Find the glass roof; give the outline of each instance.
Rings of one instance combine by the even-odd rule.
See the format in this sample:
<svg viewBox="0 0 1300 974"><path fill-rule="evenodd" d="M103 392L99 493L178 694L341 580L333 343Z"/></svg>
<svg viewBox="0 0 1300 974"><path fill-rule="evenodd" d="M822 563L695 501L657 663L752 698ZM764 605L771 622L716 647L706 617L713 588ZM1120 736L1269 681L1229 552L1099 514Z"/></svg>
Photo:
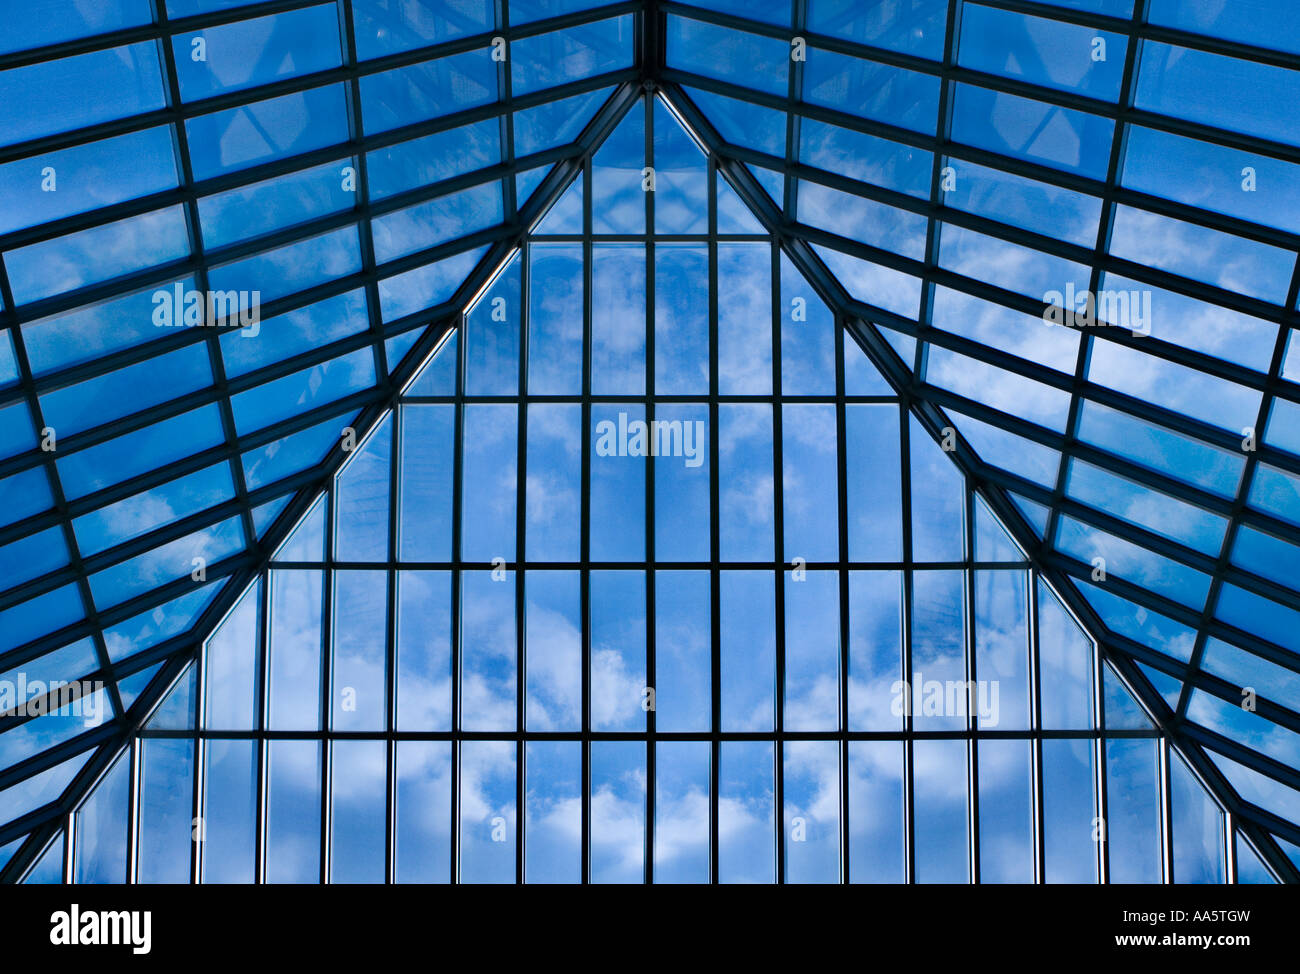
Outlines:
<svg viewBox="0 0 1300 974"><path fill-rule="evenodd" d="M242 594L266 580L270 555L333 482L332 519L344 509L339 467L383 438L400 393L433 351L464 372L462 423L490 427L525 375L528 393L589 402L591 396L772 397L772 371L834 401L816 340L788 355L739 282L800 276L869 364L871 396L895 397L919 436L932 436L1138 699L1155 726L1279 879L1300 879L1290 855L1300 843L1300 487L1300 363L1290 338L1300 319L1300 145L1288 106L1300 95L1300 21L1288 0L1211 4L1153 0L915 0L871 6L840 0L764 4L542 0L436 0L243 3L238 0L113 0L88 11L32 0L0 39L0 672L102 683L95 725L33 726L33 716L0 716L0 798L25 796L0 826L0 855L12 880L48 846L58 817L77 806ZM539 356L475 339L484 290L524 282ZM694 248L709 240L726 302L688 301ZM572 326L575 266L600 297L586 336ZM638 306L672 317L671 337L627 337ZM643 254L648 232L671 283L658 297ZM889 555L905 568L933 557L918 549ZM712 359L693 342L717 329Z"/></svg>
<svg viewBox="0 0 1300 974"><path fill-rule="evenodd" d="M636 104L381 420L169 690L147 723L75 811L75 843L52 841L27 881L122 882L768 882L964 882L1227 881L1226 842L1241 842L1238 881L1262 878L1262 868L1213 800L949 457L909 414L842 324L734 195L661 101ZM619 434L648 421L649 455ZM1112 822L1107 846L1091 841L1096 819ZM655 192L641 190L645 162L653 161ZM190 855L192 820L205 834Z"/></svg>

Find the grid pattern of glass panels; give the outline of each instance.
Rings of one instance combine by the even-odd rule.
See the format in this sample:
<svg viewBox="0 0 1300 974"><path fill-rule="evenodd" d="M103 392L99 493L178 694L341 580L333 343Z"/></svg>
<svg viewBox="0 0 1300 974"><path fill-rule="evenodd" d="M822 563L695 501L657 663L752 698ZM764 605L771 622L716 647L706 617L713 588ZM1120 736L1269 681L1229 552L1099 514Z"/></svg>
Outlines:
<svg viewBox="0 0 1300 974"><path fill-rule="evenodd" d="M217 0L112 0L85 10L43 1L8 10L0 54L0 681L39 701L52 680L100 687L86 700L93 719L34 719L0 699L0 845L60 812L54 803L119 748L129 711L164 658L193 651L340 462L342 435L371 425L447 323L560 188L584 152L636 89L637 3L465 0L234 3Z"/></svg>
<svg viewBox="0 0 1300 974"><path fill-rule="evenodd" d="M800 267L841 298L836 303L868 322L914 400L959 433L982 483L1004 493L1014 507L1007 519L1043 567L1069 580L1067 597L1108 646L1137 662L1135 684L1184 740L1202 745L1249 815L1294 847L1300 806L1299 616L1300 446L1292 431L1300 397L1292 340L1300 294L1296 133L1287 106L1300 90L1300 21L1286 0L1225 5L1149 0L1043 3L1015 0L917 0L884 6L827 0L771 5L761 14L730 0L663 3L665 90L716 153L767 226L780 229Z"/></svg>
<svg viewBox="0 0 1300 974"><path fill-rule="evenodd" d="M800 882L1209 882L1269 880L1258 859L943 450L908 413L851 337L740 203L659 100L633 109L342 470L73 818L72 842L52 842L29 881L249 882L782 881Z"/></svg>
<svg viewBox="0 0 1300 974"><path fill-rule="evenodd" d="M0 668L8 681L101 680L84 704L94 721L0 719L0 857L10 856L24 833L66 810L119 748L129 707L146 708L342 460L340 432L369 430L446 323L426 327L464 304L631 99L636 77L654 83L701 137L745 204L703 183L755 231L777 231L786 260L816 286L926 431L956 431L955 459L1152 711L1280 874L1295 879L1300 817L1296 643L1299 447L1290 431L1300 378L1290 340L1300 302L1294 169L1300 150L1284 111L1296 95L1300 24L1285 0L1216 5L1158 0L916 0L876 7L820 0L753 8L728 0L592 3L581 0L349 0L260 3L112 0L91 14L24 6L0 47L0 430ZM613 388L628 377L596 331L579 354ZM629 245L647 228L621 215L580 227ZM698 194L654 229L694 233L702 210ZM225 319L210 302L188 328L185 298L228 295ZM584 178L583 201L619 192L597 169ZM266 305L256 324L239 320L239 303L255 293Z"/></svg>

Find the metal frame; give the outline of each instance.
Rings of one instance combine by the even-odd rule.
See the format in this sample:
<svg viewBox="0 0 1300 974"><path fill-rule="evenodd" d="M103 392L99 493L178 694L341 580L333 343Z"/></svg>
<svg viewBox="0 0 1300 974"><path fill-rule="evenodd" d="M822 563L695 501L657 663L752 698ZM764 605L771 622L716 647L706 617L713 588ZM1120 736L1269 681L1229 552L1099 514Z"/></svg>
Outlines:
<svg viewBox="0 0 1300 974"><path fill-rule="evenodd" d="M331 750L334 741L384 741L388 750L385 808L385 879L396 881L395 753L402 741L448 741L453 789L458 788L461 744L479 741L514 742L516 749L515 809L524 809L527 792L526 747L532 742L569 741L582 747L582 879L591 880L590 747L609 741L635 741L646 745L645 881L653 881L657 744L691 740L711 745L711 880L718 882L719 756L729 742L769 742L774 749L773 809L784 818L782 771L786 744L804 741L835 743L840 756L840 881L850 879L849 747L853 742L898 741L906 792L911 794L913 741L964 741L971 766L967 792L969 877L979 878L979 789L975 765L979 741L1014 740L1027 744L1026 766L1041 796L1043 740L1085 740L1091 743L1098 813L1104 818L1104 742L1125 739L1166 740L1159 730L1106 729L1102 703L1102 663L1095 652L1089 683L1079 687L1094 703L1094 729L1042 730L1038 704L1036 623L1033 609L1027 609L1025 647L1034 714L1025 730L980 730L969 713L961 730L918 730L909 715L897 731L848 730L849 572L882 568L897 573L904 590L900 672L910 682L911 582L915 569L959 570L964 580L963 650L969 679L975 679L975 571L1012 570L1023 577L1028 607L1035 605L1041 575L1025 561L977 561L974 549L975 483L963 477L963 558L949 562L917 562L911 549L909 411L897 397L846 395L843 356L847 320L835 317L836 393L823 395L724 395L719 391L717 250L719 242L746 241L767 246L772 260L772 383L781 388L781 251L772 235L740 236L717 233L716 163L709 159L709 234L660 237L654 231L652 202L647 193L646 235L594 235L590 168L584 169L584 232L579 236L546 236L541 240L581 242L584 250L584 366L580 395L530 395L527 386L530 239L521 246L521 321L518 395L468 396L465 391L466 341L458 341L455 396L401 395L391 414L387 561L342 561L328 553L323 562L272 561L273 568L322 572L322 654L320 727L329 728L331 577L339 569L384 572L387 582L386 717L384 731L269 731L264 688L255 727L246 731L208 730L204 726L203 664L195 664L195 730L143 729L132 740L190 740L195 752L192 817L203 817L202 756L211 740L254 741L261 769L271 741L308 740L320 742L321 882L331 875ZM491 565L457 558L431 563L396 558L401 513L399 463L406 405L451 404L456 414L451 522L454 537L463 521L464 471L461 455L464 406L495 402L517 407L516 556L505 564L515 574L516 720L514 732L454 729L438 731L399 731L395 716L396 597L398 573L405 570L449 570L454 594L465 572L484 573ZM664 562L654 558L654 478L646 465L646 561L593 561L590 554L591 495L584 489L581 513L582 554L578 562L530 561L526 555L527 414L530 403L580 404L588 431L594 406L640 405L652 416L656 403L689 402L708 406L715 431L720 408L736 403L770 406L773 419L773 558L769 561L725 562L720 555L720 476L717 435L710 437L710 556L706 562ZM658 731L652 710L643 729L607 732L591 728L590 572L613 569L645 573L647 685L654 685L656 570L709 571L712 592L711 729L692 732ZM782 588L793 557L783 550L781 477L784 466L779 407L787 403L817 403L835 408L838 421L836 442L839 560L807 563L808 569L836 572L840 604L838 730L798 731L783 727L785 655ZM536 569L576 571L581 577L583 727L569 731L545 731L526 728L525 580ZM773 725L771 731L741 732L722 728L720 576L729 569L758 571L772 576L776 614ZM663 239L694 241L709 249L710 339L710 391L706 394L657 395L654 386L654 244ZM647 276L645 393L630 395L593 394L591 384L591 258L595 245L612 239L644 244ZM854 562L847 559L848 513L846 410L857 403L892 407L898 415L903 554L900 562ZM259 620L259 686L266 687L270 581L263 571ZM264 880L268 782L264 771L258 773L258 845L255 868L258 881ZM1045 876L1041 797L1034 804L1030 867L1039 880ZM461 824L454 792L450 806L451 882L459 881ZM773 867L779 882L786 879L784 831L774 825ZM1158 784L1160 825L1154 843L1171 832L1167 782ZM515 839L515 880L525 879L527 817ZM911 823L905 833L906 879L915 879L915 834ZM328 508L326 551L338 523L332 485L323 493ZM454 652L452 714L460 714L460 652ZM459 595L452 595L452 645L459 645ZM590 483L590 441L587 437L580 464L584 483ZM652 99L646 98L647 152L653 149ZM194 856L190 879L201 881L201 858ZM1103 843L1096 868L1104 878L1107 859ZM1169 877L1169 854L1160 851L1162 875ZM908 801L907 822L914 823L914 806Z"/></svg>
<svg viewBox="0 0 1300 974"><path fill-rule="evenodd" d="M954 456L962 470L1090 632L1099 635L1103 652L1277 875L1300 882L1300 874L1267 833L1300 843L1300 827L1241 801L1202 749L1206 745L1292 787L1300 788L1300 772L1185 720L1193 687L1235 700L1237 688L1200 667L1207 636L1216 635L1293 671L1300 665L1289 652L1213 618L1225 580L1299 610L1300 593L1236 568L1229 561L1239 524L1300 545L1300 529L1245 505L1258 462L1300 474L1300 458L1262 443L1248 455L1235 496L1229 501L1084 444L1074 436L1083 400L1098 402L1223 448L1238 449L1236 436L1086 380L1090 343L1113 340L1262 392L1255 430L1263 430L1273 398L1300 399L1279 377L1300 289L1297 268L1283 308L1108 255L1109 226L1117 205L1130 205L1288 250L1300 249L1299 236L1121 187L1125 127L1138 124L1299 163L1300 148L1134 108L1136 68L1143 40L1171 43L1279 67L1300 68L1300 57L1147 24L1143 0L1127 21L1020 0L980 0L987 5L1127 35L1122 94L1117 104L962 68L955 62L962 0L951 0L943 62L807 33L803 0L793 2L790 30L669 0L627 2L512 29L504 0L497 0L497 33L517 38L638 11L638 67L515 99L504 67L500 102L375 136L359 131L361 76L483 46L489 38L476 35L358 64L351 31L350 0L339 0L345 52L342 68L182 105L171 53L172 34L308 6L307 0L281 0L169 23L160 2L153 25L0 57L0 70L146 39L162 44L170 107L160 111L0 150L1 163L160 124L172 124L177 136L179 188L0 237L0 251L177 203L186 209L191 256L182 262L19 308L0 265L1 323L10 327L23 380L0 399L25 401L41 428L40 393L197 341L207 342L214 387L62 440L60 451L83 448L209 402L222 408L225 445L69 503L61 494L53 457L33 452L0 463L0 476L44 466L56 493L55 510L0 530L0 544L59 525L73 555L71 565L0 595L0 610L71 581L79 585L87 621L1 656L3 667L22 663L82 635L92 635L117 712L116 680L163 659L168 662L132 714L0 773L3 788L92 745L101 748L59 802L0 830L0 843L38 829L0 877L19 876L196 649L195 636L209 632L345 458L337 447L317 468L253 491L242 482L241 453L334 415L360 414L352 425L365 432L389 409L417 364L457 321L456 315L602 141L635 95L634 78L656 86L710 152L711 161L833 309L932 436L951 425L943 410L953 407L1061 452L1057 485L1050 491L987 464L962 440ZM361 232L364 271L268 305L268 317L361 286L371 300L368 332L227 381L215 331L186 332L34 379L17 326L193 272L202 286L208 267L354 223ZM1017 311L1041 315L1042 303L939 267L937 243L944 222L1091 266L1094 292L1103 272L1113 272L1276 323L1279 332L1267 375L1150 337L1084 333L1072 377L929 326L928 313L935 284L951 287ZM501 120L506 163L372 203L362 188L355 209L209 253L202 247L197 208L198 197L337 159L354 159L364 173L366 151L493 116ZM673 68L663 41L667 13L786 40L794 30L814 46L938 76L941 90L938 134L930 136L801 102L802 68L795 64L787 97L769 95ZM114 668L103 641L103 629L191 589L179 581L97 614L86 581L88 574L237 513L252 540L252 508L287 494L292 500L260 542L209 570L227 586L190 631ZM1054 527L1062 513L1109 531L1212 576L1211 595L1199 612L1117 578L1108 584L1126 598L1196 628L1199 635L1186 667L1110 631L1069 580L1089 570L1053 548ZM183 120L205 112L340 81L349 91L351 136L347 144L197 182L189 170ZM1101 182L954 143L948 134L952 86L961 82L1107 117L1116 123L1107 174ZM1086 249L945 206L936 185L946 159L967 160L1099 197L1103 205L1096 248ZM70 518L220 459L233 461L237 499L92 557L80 557ZM1070 459L1080 458L1230 519L1220 553L1212 558L1074 501L1064 493ZM495 230L377 266L369 239L371 217L496 178L505 181L506 224ZM243 438L235 434L229 395L368 344L375 351L377 387ZM933 152L931 197L922 200L802 164L797 156L800 117L814 118ZM1071 393L1070 419L1063 431L1051 431L924 382L927 347L942 346ZM810 180L928 217L926 259L919 262L802 224L796 218L798 180ZM451 301L438 308L385 324L377 303L378 279L487 243L491 250ZM617 91L575 145L515 159L509 121L512 111L613 84ZM925 283L919 322L853 300L809 246L825 245L916 276ZM727 144L680 86L686 84L787 112L784 159ZM1136 659L1184 680L1178 711L1171 711L1133 664ZM516 215L512 173L556 163L531 205ZM1007 496L1007 489L1050 507L1047 541L1040 540ZM383 341L426 325L433 321L391 378ZM752 163L785 174L786 197L776 208L747 168ZM901 362L880 327L917 337L915 361ZM1260 716L1300 731L1300 714L1261 700ZM585 168L586 245L590 253L590 177Z"/></svg>

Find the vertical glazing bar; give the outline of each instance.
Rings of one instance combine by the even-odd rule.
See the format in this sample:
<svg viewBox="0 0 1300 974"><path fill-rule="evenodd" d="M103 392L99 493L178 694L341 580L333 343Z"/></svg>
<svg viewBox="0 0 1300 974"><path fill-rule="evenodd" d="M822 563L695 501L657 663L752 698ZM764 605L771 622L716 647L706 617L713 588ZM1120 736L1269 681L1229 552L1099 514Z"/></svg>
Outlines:
<svg viewBox="0 0 1300 974"><path fill-rule="evenodd" d="M710 882L719 883L719 773L721 750L721 683L720 582L719 565L720 561L719 396L718 320L719 300L718 292L717 193L716 171L711 164L708 188L708 310L709 358L710 474L710 638L711 695L710 716L711 738L709 812L710 830Z"/></svg>
<svg viewBox="0 0 1300 974"><path fill-rule="evenodd" d="M910 440L910 414L906 403L899 403L899 413L902 539L903 543L902 644L901 658L903 671L902 678L906 700L903 707L903 728L905 737L904 758L904 810L905 878L907 883L915 883L915 796L913 778L914 768L912 734L914 725L913 702L911 647L913 642L912 611L914 584L913 575Z"/></svg>
<svg viewBox="0 0 1300 974"><path fill-rule="evenodd" d="M839 617L839 685L838 708L839 751L840 881L845 884L850 883L850 847L851 843L849 789L850 777L849 736L849 693L851 636L848 513L847 440L847 414L844 360L845 340L841 316L835 315L833 328L834 348L838 519L837 528L839 563L838 573Z"/></svg>

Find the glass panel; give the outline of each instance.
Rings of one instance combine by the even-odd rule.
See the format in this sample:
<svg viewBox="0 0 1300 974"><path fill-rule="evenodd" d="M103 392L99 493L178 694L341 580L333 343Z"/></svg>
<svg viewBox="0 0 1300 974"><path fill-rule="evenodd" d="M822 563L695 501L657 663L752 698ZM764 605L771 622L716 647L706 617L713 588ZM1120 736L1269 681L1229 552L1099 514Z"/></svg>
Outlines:
<svg viewBox="0 0 1300 974"><path fill-rule="evenodd" d="M257 742L214 739L206 743L204 805L203 879L205 883L251 883L255 881L258 780Z"/></svg>
<svg viewBox="0 0 1300 974"><path fill-rule="evenodd" d="M830 571L799 571L785 572L784 581L785 656L784 699L784 727L788 730L838 730L840 726L840 606L838 574Z"/></svg>
<svg viewBox="0 0 1300 974"><path fill-rule="evenodd" d="M968 844L967 743L959 740L920 740L913 743L913 791L915 800L914 849L915 881L919 883L963 883L969 881Z"/></svg>
<svg viewBox="0 0 1300 974"><path fill-rule="evenodd" d="M402 730L451 730L452 698L452 601L450 572L403 571L397 574L398 597L397 612L397 727Z"/></svg>
<svg viewBox="0 0 1300 974"><path fill-rule="evenodd" d="M1093 743L1087 740L1046 739L1042 742L1044 874L1047 883L1092 883L1097 879L1097 844L1105 838L1105 824L1095 811L1093 782L1094 770Z"/></svg>
<svg viewBox="0 0 1300 974"><path fill-rule="evenodd" d="M76 813L76 859L73 880L79 884L121 884L127 881L127 857L129 794L131 787L130 756L125 754L119 758L101 781L89 799Z"/></svg>
<svg viewBox="0 0 1300 974"><path fill-rule="evenodd" d="M516 683L515 592L514 573L503 571L477 571L461 574L461 723L464 730L514 730L516 725Z"/></svg>
<svg viewBox="0 0 1300 974"><path fill-rule="evenodd" d="M593 742L590 752L591 799L590 842L590 881L594 883L636 883L644 880L646 795L646 744L637 741Z"/></svg>
<svg viewBox="0 0 1300 974"><path fill-rule="evenodd" d="M774 760L773 745L769 742L728 741L721 744L720 751L718 810L718 881L725 883L772 883L775 879Z"/></svg>
<svg viewBox="0 0 1300 974"><path fill-rule="evenodd" d="M385 571L346 571L334 572L333 610L334 614L331 671L333 686L331 705L331 727L336 730L373 731L383 730L387 725L387 681L385 623L388 612L388 577Z"/></svg>
<svg viewBox="0 0 1300 974"><path fill-rule="evenodd" d="M590 575L590 645L591 727L596 730L641 730L646 726L646 715L656 707L655 692L646 684L646 611L645 576L639 572L614 572L592 571Z"/></svg>
<svg viewBox="0 0 1300 974"><path fill-rule="evenodd" d="M196 825L192 821L194 758L194 742L187 740L143 740L141 746L140 788L138 819L137 881L141 883L185 883L189 881L191 851Z"/></svg>
<svg viewBox="0 0 1300 974"><path fill-rule="evenodd" d="M721 631L721 688L722 728L729 731L765 731L773 728L776 651L774 578L770 572L745 572L725 571L721 573L719 614Z"/></svg>
<svg viewBox="0 0 1300 974"><path fill-rule="evenodd" d="M526 816L525 877L531 883L575 883L581 881L580 833L582 777L580 745L576 742L534 741L526 745Z"/></svg>
<svg viewBox="0 0 1300 974"><path fill-rule="evenodd" d="M277 740L266 743L268 770L265 850L266 862L266 881L272 883L316 883L320 881L321 865L321 744L315 741L293 740Z"/></svg>
<svg viewBox="0 0 1300 974"><path fill-rule="evenodd" d="M460 745L459 836L460 849L459 878L462 883L510 883L516 880L516 745L505 741L467 741Z"/></svg>
<svg viewBox="0 0 1300 974"><path fill-rule="evenodd" d="M654 876L657 883L708 883L710 874L710 744L703 741L662 741L652 745L656 748L654 856Z"/></svg>
<svg viewBox="0 0 1300 974"><path fill-rule="evenodd" d="M397 882L418 883L447 883L451 877L452 770L451 743L436 741L401 741L396 744L396 851L395 877Z"/></svg>
<svg viewBox="0 0 1300 974"><path fill-rule="evenodd" d="M385 876L387 765L387 747L384 741L338 740L331 744L331 781L332 793L331 816L330 883L381 883Z"/></svg>
<svg viewBox="0 0 1300 974"><path fill-rule="evenodd" d="M543 731L579 730L583 725L582 702L582 635L580 577L577 572L530 571L525 576L525 621L526 725L530 730Z"/></svg>
<svg viewBox="0 0 1300 974"><path fill-rule="evenodd" d="M1033 779L1030 742L1015 740L980 740L977 747L979 792L979 874L981 883L1032 883L1034 879Z"/></svg>
<svg viewBox="0 0 1300 974"><path fill-rule="evenodd" d="M1160 815L1158 743L1150 740L1107 740L1105 744L1106 757L1108 822L1107 835L1111 882L1124 883L1160 882L1162 875L1160 844L1161 828Z"/></svg>
<svg viewBox="0 0 1300 974"><path fill-rule="evenodd" d="M712 728L711 704L712 602L709 572L655 572L655 698L656 726L661 731L700 731Z"/></svg>

